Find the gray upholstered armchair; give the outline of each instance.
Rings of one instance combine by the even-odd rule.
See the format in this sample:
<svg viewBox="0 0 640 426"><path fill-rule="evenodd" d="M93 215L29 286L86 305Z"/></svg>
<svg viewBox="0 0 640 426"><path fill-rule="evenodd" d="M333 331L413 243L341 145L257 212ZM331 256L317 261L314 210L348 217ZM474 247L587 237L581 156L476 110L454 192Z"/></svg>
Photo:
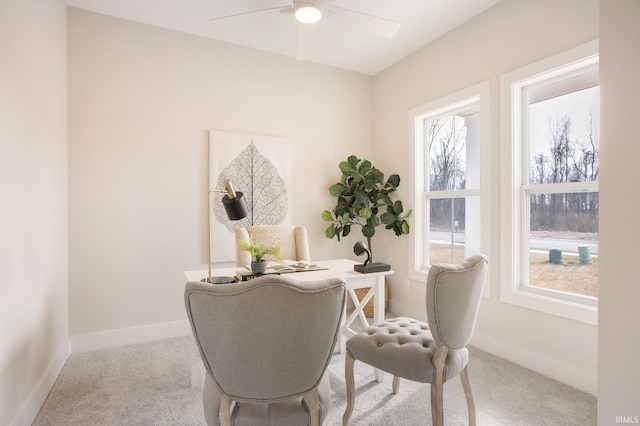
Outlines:
<svg viewBox="0 0 640 426"><path fill-rule="evenodd" d="M398 390L400 377L419 382L431 384L432 425L443 426L443 384L460 374L468 406L469 425L475 425L475 407L467 373L469 354L467 347L474 329L488 266L485 255L474 255L460 264L446 264L432 265L428 272L426 303L428 323L408 318L394 318L375 324L352 337L346 343L345 377L347 389L347 406L343 418L343 425L348 425L353 411L355 399L354 362L358 360L394 375L392 387L394 395Z"/></svg>
<svg viewBox="0 0 640 426"><path fill-rule="evenodd" d="M276 246L280 247L280 253L282 258L286 260L302 261L308 263L310 262L310 254L308 244L308 238L306 228L302 226L284 225L272 225L268 226L252 226L244 228L240 228L236 230L236 242L242 240L249 242L249 239L255 243L263 244L271 247ZM249 267L251 262L251 258L248 252L237 249L236 259L237 261L237 266L245 267Z"/></svg>
<svg viewBox="0 0 640 426"><path fill-rule="evenodd" d="M299 282L288 277L270 275L235 284L214 285L198 282L188 282L185 289L185 305L194 336L207 373L203 390L203 405L207 425L294 425L321 424L328 412L330 400L330 386L326 370L331 359L339 332L345 297L345 282L338 278L309 282Z"/></svg>

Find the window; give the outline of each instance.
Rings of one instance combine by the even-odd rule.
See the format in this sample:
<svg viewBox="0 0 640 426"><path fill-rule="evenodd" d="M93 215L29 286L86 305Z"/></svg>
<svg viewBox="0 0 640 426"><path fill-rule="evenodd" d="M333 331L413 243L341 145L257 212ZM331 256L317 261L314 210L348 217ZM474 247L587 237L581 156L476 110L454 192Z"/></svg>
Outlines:
<svg viewBox="0 0 640 426"><path fill-rule="evenodd" d="M501 80L503 99L503 173L509 176L503 188L503 216L511 219L503 228L503 272L501 298L506 301L591 323L597 322L598 266L598 174L599 152L598 129L598 65L597 44L591 43L506 75Z"/></svg>
<svg viewBox="0 0 640 426"><path fill-rule="evenodd" d="M414 255L410 271L410 278L424 282L430 265L436 263L457 263L475 253L488 253L489 225L490 221L487 185L489 181L488 133L490 124L488 111L489 83L487 82L411 110L409 116L414 159L412 178L412 190L414 210L414 230L411 234Z"/></svg>

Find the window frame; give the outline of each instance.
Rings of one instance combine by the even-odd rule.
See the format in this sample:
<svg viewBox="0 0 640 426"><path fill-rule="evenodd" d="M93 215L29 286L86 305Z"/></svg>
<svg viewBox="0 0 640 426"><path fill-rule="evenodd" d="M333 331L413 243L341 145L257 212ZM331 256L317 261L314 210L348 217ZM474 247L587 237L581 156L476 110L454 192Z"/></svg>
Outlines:
<svg viewBox="0 0 640 426"><path fill-rule="evenodd" d="M501 137L501 256L500 301L587 323L597 325L597 299L586 296L533 286L523 284L523 274L528 272L527 262L529 213L527 196L532 193L536 193L550 189L548 185L553 185L553 192L574 192L586 189L597 192L597 182L585 182L546 184L529 184L528 179L528 156L525 150L524 136L525 125L522 120L523 104L522 88L540 81L547 81L562 75L569 75L579 69L598 63L598 40L585 44L505 74L500 77Z"/></svg>
<svg viewBox="0 0 640 426"><path fill-rule="evenodd" d="M427 162L427 149L424 143L424 129L420 124L426 118L433 118L468 104L473 100L477 101L479 116L480 182L479 189L462 189L447 191L437 191L443 195L450 193L455 196L478 196L480 201L480 223L481 227L480 242L480 249L490 260L491 216L491 202L490 195L491 173L491 149L490 82L486 81L409 110L409 134L410 152L413 159L410 163L410 197L414 212L410 218L412 229L410 234L409 279L426 284L428 267L421 264L426 255L428 243L428 203L430 199L425 196L429 170ZM490 297L490 278L486 279L483 297Z"/></svg>

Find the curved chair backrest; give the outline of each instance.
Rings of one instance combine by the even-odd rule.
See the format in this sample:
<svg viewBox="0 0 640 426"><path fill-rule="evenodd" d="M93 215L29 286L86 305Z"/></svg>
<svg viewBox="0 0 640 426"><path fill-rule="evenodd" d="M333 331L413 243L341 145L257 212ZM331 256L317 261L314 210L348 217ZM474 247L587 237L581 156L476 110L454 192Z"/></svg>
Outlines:
<svg viewBox="0 0 640 426"><path fill-rule="evenodd" d="M459 264L435 264L430 267L427 280L427 293L426 297L428 322L435 341L437 345L443 345L454 349L463 347L467 345L472 336L476 321L482 293L483 285L487 274L488 264L486 256L477 253Z"/></svg>
<svg viewBox="0 0 640 426"><path fill-rule="evenodd" d="M305 394L318 385L331 359L338 336L345 298L345 281L337 278L310 282L299 282L287 277L271 275L236 284L214 285L197 282L188 282L185 291L185 303L195 339L205 367L218 388L222 393L239 402L274 402Z"/></svg>
<svg viewBox="0 0 640 426"><path fill-rule="evenodd" d="M269 225L267 226L252 226L244 228L240 228L236 230L236 243L241 240L248 242L250 238L254 243L264 244L270 247L276 246L280 247L280 253L282 258L288 260L303 261L307 263L311 261L308 243L308 238L306 228L302 226L286 225ZM237 266L249 266L251 262L251 258L248 252L237 249ZM275 260L270 257L265 260Z"/></svg>

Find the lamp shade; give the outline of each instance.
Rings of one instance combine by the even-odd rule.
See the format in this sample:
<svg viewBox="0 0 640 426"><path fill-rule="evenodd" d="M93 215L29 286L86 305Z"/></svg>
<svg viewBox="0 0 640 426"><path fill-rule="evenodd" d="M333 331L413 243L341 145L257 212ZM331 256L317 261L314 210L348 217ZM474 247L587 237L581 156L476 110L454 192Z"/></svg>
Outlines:
<svg viewBox="0 0 640 426"><path fill-rule="evenodd" d="M239 220L244 218L248 215L248 211L244 197L242 192L235 192L236 197L232 200L227 194L222 198L222 202L226 212L227 216L230 220Z"/></svg>
<svg viewBox="0 0 640 426"><path fill-rule="evenodd" d="M302 1L294 3L294 16L299 22L307 24L311 24L319 21L322 17L322 9L320 5L315 1Z"/></svg>

